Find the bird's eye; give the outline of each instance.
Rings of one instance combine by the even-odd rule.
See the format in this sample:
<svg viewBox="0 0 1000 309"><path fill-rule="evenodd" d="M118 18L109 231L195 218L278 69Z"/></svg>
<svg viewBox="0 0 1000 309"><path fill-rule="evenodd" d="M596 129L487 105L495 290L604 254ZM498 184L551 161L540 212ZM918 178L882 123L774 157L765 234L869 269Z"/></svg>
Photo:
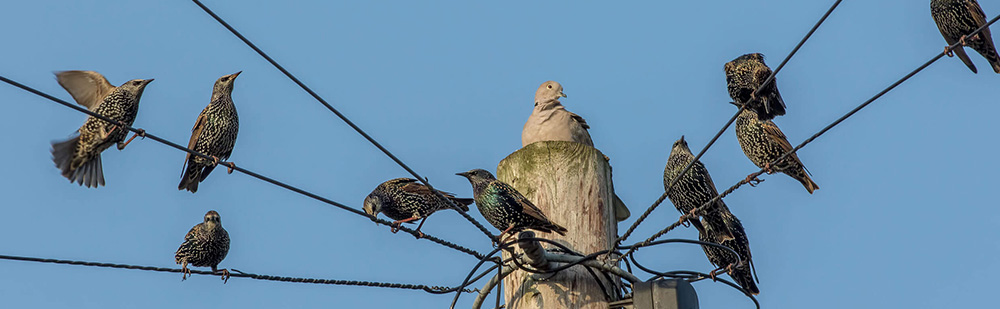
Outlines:
<svg viewBox="0 0 1000 309"><path fill-rule="evenodd" d="M552 85L548 85L547 87L548 89L552 89L553 88Z"/></svg>

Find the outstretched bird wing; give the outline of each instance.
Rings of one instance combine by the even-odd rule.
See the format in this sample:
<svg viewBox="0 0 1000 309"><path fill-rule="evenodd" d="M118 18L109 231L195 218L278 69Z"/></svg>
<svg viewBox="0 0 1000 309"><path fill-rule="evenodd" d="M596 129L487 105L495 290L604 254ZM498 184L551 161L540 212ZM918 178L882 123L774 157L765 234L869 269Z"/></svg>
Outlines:
<svg viewBox="0 0 1000 309"><path fill-rule="evenodd" d="M95 109L111 91L113 91L116 87L110 84L105 77L98 73L93 71L77 71L65 71L56 73L57 80L61 86L69 92L77 103L91 110Z"/></svg>

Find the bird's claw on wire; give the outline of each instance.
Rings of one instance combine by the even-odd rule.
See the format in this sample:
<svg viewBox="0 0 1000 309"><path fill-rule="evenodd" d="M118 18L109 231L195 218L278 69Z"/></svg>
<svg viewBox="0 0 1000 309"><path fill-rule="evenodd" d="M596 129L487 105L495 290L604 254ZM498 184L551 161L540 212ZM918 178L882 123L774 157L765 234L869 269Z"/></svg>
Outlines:
<svg viewBox="0 0 1000 309"><path fill-rule="evenodd" d="M140 136L144 139L146 134L145 133L144 129L138 128L137 127L136 131L131 138L130 138L123 144L121 148L123 149L132 141L138 136Z"/></svg>
<svg viewBox="0 0 1000 309"><path fill-rule="evenodd" d="M235 164L232 162L227 162L223 163L227 168L227 172L228 174L232 174L235 168Z"/></svg>
<svg viewBox="0 0 1000 309"><path fill-rule="evenodd" d="M764 180L758 178L752 174L750 176L749 174L745 180L750 186L754 187L758 184L764 181Z"/></svg>
<svg viewBox="0 0 1000 309"><path fill-rule="evenodd" d="M228 269L222 269L221 272L222 273L221 278L224 282L224 284L226 284L231 276L231 275Z"/></svg>
<svg viewBox="0 0 1000 309"><path fill-rule="evenodd" d="M768 162L769 163L765 163L765 165L763 169L764 171L765 172L770 175L770 174L774 174L775 172L772 168L771 164Z"/></svg>
<svg viewBox="0 0 1000 309"><path fill-rule="evenodd" d="M393 222L390 226L390 231L395 234L396 233L399 231L401 224L401 222L397 221L395 222Z"/></svg>
<svg viewBox="0 0 1000 309"><path fill-rule="evenodd" d="M191 270L184 265L183 265L181 270L182 272L182 281L185 281L187 276L190 276L191 274Z"/></svg>

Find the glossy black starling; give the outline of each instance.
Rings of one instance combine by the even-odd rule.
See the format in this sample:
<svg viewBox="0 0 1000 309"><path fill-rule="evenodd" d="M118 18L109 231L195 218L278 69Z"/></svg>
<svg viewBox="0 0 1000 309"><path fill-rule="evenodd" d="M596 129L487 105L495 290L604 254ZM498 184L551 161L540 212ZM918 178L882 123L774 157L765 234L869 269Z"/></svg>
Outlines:
<svg viewBox="0 0 1000 309"><path fill-rule="evenodd" d="M213 210L206 213L204 217L204 222L196 225L186 234L184 241L175 253L175 262L182 265L183 274L182 281L188 275L190 275L190 271L187 267L188 264L199 267L211 267L213 273L220 272L217 268L218 264L225 258L229 250L230 245L230 241L228 233L222 226L220 214ZM222 269L222 280L227 281L229 277L229 271L226 269Z"/></svg>
<svg viewBox="0 0 1000 309"><path fill-rule="evenodd" d="M683 214L687 214L714 198L718 193L707 168L699 161L695 161L692 167L675 185L673 189L668 192L668 197L678 210ZM683 136L674 143L663 174L663 182L665 190L695 156L690 150ZM730 212L728 208L720 198L704 216L706 223L712 226L718 231L726 232L731 229L732 222L727 222L722 214ZM733 236L726 233L724 239L732 239ZM691 224L698 219L690 219Z"/></svg>
<svg viewBox="0 0 1000 309"><path fill-rule="evenodd" d="M959 42L971 47L989 61L994 71L1000 74L1000 60L991 36L989 28L985 28L979 33L973 36L965 36L988 23L984 12L976 0L932 0L930 4L932 16L940 31L949 46ZM952 51L975 73L978 73L976 68L961 45ZM949 57L953 54L948 52Z"/></svg>
<svg viewBox="0 0 1000 309"><path fill-rule="evenodd" d="M749 103L748 108L756 110L762 120L769 120L785 114L785 105L776 85L777 81L774 79L755 96L754 93L772 73L771 69L764 63L764 56L759 53L752 53L743 55L725 64L725 68L729 96L738 103Z"/></svg>
<svg viewBox="0 0 1000 309"><path fill-rule="evenodd" d="M741 222L730 212L726 211L722 214L730 221L734 223L731 230L727 233L715 230L702 220L701 224L695 225L699 232L699 240L703 242L709 242L723 245L734 250L740 256L736 256L727 250L712 246L702 245L703 250L711 263L720 269L726 269L735 282L750 294L755 295L760 293L756 280L756 274L753 265L749 242ZM728 234L732 234L734 238L722 240ZM714 278L716 269L709 274ZM741 264L740 257L746 261Z"/></svg>
<svg viewBox="0 0 1000 309"><path fill-rule="evenodd" d="M474 169L466 172L456 174L465 177L470 181L473 188L475 202L480 212L488 222L499 230L503 231L498 238L502 240L504 235L508 233L516 233L526 229L530 229L550 233L554 232L564 236L567 229L552 222L529 200L511 186L498 180L488 171L481 169Z"/></svg>
<svg viewBox="0 0 1000 309"><path fill-rule="evenodd" d="M70 139L52 144L53 161L60 170L62 175L71 181L89 187L105 186L101 157L101 153L115 143L120 151L132 140L124 141L129 131L114 124L90 116L78 130L78 135ZM143 80L139 79L129 81L115 88L101 74L91 71L64 71L56 73L57 80L73 97L77 103L98 114L131 126L136 118L139 102L145 86L154 79Z"/></svg>
<svg viewBox="0 0 1000 309"><path fill-rule="evenodd" d="M447 202L441 199L428 187L411 178L397 178L380 183L364 200L363 209L366 213L374 217L381 213L394 220L393 225L393 232L400 223L408 223L426 217L439 210L451 208ZM453 194L441 191L437 191L450 200L462 211L469 211L468 205L473 204L473 199L467 198L456 198Z"/></svg>
<svg viewBox="0 0 1000 309"><path fill-rule="evenodd" d="M794 148L788 141L786 137L773 121L769 120L764 121L760 120L752 109L744 109L735 122L736 136L745 154L754 164L770 173L775 171L784 173L799 181L811 195L819 186L810 178L804 166L795 153L791 154L784 160L772 167L769 164L785 153L790 151Z"/></svg>
<svg viewBox="0 0 1000 309"><path fill-rule="evenodd" d="M187 153L181 181L177 189L187 190L193 193L197 191L199 183L205 179L217 165L219 161L228 159L232 153L237 137L239 126L237 111L231 97L235 79L241 72L223 76L215 82L210 103L201 113L195 123L188 146L192 150L211 156L216 159L210 160Z"/></svg>

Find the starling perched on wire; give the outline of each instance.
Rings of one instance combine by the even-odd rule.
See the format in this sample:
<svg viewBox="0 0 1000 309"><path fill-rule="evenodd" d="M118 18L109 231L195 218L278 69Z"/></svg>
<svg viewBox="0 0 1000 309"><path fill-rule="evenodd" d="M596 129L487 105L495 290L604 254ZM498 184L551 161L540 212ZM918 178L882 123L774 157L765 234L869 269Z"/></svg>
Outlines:
<svg viewBox="0 0 1000 309"><path fill-rule="evenodd" d="M563 87L556 81L545 81L536 91L534 102L534 109L525 124L522 131L522 147L541 141L567 141L579 143L594 147L594 144L588 130L589 126L581 116L567 110L558 99L568 96L563 91ZM615 216L618 221L622 221L628 218L630 214L626 204L614 193ZM606 161L611 159L605 156Z"/></svg>
<svg viewBox="0 0 1000 309"><path fill-rule="evenodd" d="M503 232L497 237L502 241L504 235L508 233L516 233L526 229L531 229L539 231L564 235L567 229L552 222L529 200L511 186L498 180L488 171L481 169L474 169L466 172L456 174L465 177L470 181L473 188L475 202L480 212L490 224Z"/></svg>
<svg viewBox="0 0 1000 309"><path fill-rule="evenodd" d="M105 186L101 157L101 153L115 143L120 151L132 140L125 141L128 131L116 123L112 123L90 116L78 130L78 135L70 139L52 144L53 160L63 176L74 182L89 187ZM73 97L77 103L98 114L123 123L131 127L137 115L139 102L144 89L153 79L142 80L138 79L129 81L118 87L111 85L103 75L93 71L65 71L56 73L57 80Z"/></svg>
<svg viewBox="0 0 1000 309"><path fill-rule="evenodd" d="M756 274L753 266L752 257L746 233L740 221L728 210L723 213L727 221L733 222L732 229L727 232L717 231L703 221L695 226L699 232L699 241L720 244L734 250L740 256L736 256L727 250L713 246L701 245L710 262L718 268L709 274L714 278L716 271L725 269L734 280L745 290L752 295L756 295L760 293L756 280ZM734 238L723 240L730 233ZM741 256L745 262L741 264Z"/></svg>
<svg viewBox="0 0 1000 309"><path fill-rule="evenodd" d="M706 203L719 194L707 169L700 161L695 161L692 167L674 186L668 193L668 197L675 206L681 213L686 214L693 212L696 208ZM678 177L680 173L695 157L690 150L683 136L674 143L663 174L663 180L665 191L672 180ZM723 239L729 240L734 237L728 233L734 223L726 221L729 217L723 216L723 213L728 213L729 209L721 199L703 216L707 225L711 225L717 231L723 232ZM691 224L698 219L690 219Z"/></svg>
<svg viewBox="0 0 1000 309"><path fill-rule="evenodd" d="M239 127L237 111L231 97L235 79L242 72L238 72L233 74L222 76L215 82L210 103L199 115L193 128L188 147L192 150L214 157L210 160L187 153L186 160L178 190L187 190L193 193L197 192L199 183L205 179L217 165L219 161L228 159L232 153L237 136ZM232 173L232 166L230 162L229 173Z"/></svg>
<svg viewBox="0 0 1000 309"><path fill-rule="evenodd" d="M984 12L976 0L932 0L930 4L932 16L940 31L949 46L958 42L963 43L953 50L946 53L951 57L953 51L974 73L978 71L964 50L964 46L970 46L989 61L994 71L1000 74L1000 58L993 42L989 28L984 29L976 35L966 36L970 33L983 26L987 23L987 18Z"/></svg>
<svg viewBox="0 0 1000 309"><path fill-rule="evenodd" d="M384 182L377 186L364 200L363 208L366 213L374 217L381 213L394 220L392 231L396 232L400 223L408 223L426 217L439 210L451 208L448 202L441 199L428 187L411 178L396 178ZM448 192L438 191L462 211L465 212L469 210L468 205L473 204L473 199L467 198L457 198ZM423 222L419 225L417 229L418 233Z"/></svg>
<svg viewBox="0 0 1000 309"><path fill-rule="evenodd" d="M222 227L221 218L218 212L213 210L206 213L204 217L204 222L196 225L186 234L184 241L175 253L175 262L182 265L182 269L183 273L182 280L186 279L186 276L190 275L190 271L187 266L189 263L193 266L202 267L206 266L211 267L213 273L220 272L217 268L218 264L225 258L229 250L230 242L228 232ZM227 281L230 275L228 269L222 269L222 280Z"/></svg>
<svg viewBox="0 0 1000 309"><path fill-rule="evenodd" d="M739 103L745 103L749 104L748 108L756 110L761 120L769 120L785 114L785 105L776 85L776 79L774 79L757 94L753 94L767 79L773 73L764 62L764 56L759 53L752 53L743 55L725 64L724 68L726 73L728 92L732 99Z"/></svg>
<svg viewBox="0 0 1000 309"><path fill-rule="evenodd" d="M771 167L770 163L776 160L782 155L792 150L793 146L788 141L786 137L772 120L760 120L753 109L744 109L735 121L735 129L738 140L746 156L756 165L769 173L776 171L784 173L799 181L811 195L819 186L810 178L804 166L795 153L790 154L782 161ZM738 106L740 104L733 102Z"/></svg>

